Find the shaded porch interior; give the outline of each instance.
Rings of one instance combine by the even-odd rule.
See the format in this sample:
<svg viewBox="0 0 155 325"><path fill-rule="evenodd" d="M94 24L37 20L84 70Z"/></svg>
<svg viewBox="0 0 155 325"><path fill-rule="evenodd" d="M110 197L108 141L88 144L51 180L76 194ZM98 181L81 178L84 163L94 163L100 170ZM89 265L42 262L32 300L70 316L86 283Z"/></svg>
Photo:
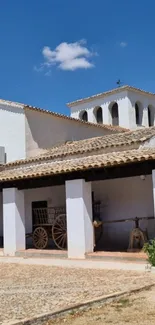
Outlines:
<svg viewBox="0 0 155 325"><path fill-rule="evenodd" d="M155 236L155 223L153 219L146 219L149 218L153 218L154 214L153 193L152 175L146 175L143 180L140 176L117 179L92 182L92 188L95 194L95 198L101 202L100 211L100 216L103 223L102 228L102 235L97 247L98 250L109 251L127 251L129 247L129 238L132 230L136 227L135 222L131 219L138 218L145 218L139 221L139 226L142 230L147 232L148 239L153 239ZM121 222L115 222L119 220ZM126 220L122 222L121 220Z"/></svg>
<svg viewBox="0 0 155 325"><path fill-rule="evenodd" d="M133 228L135 228L135 223L133 220L129 221L131 219L138 217L139 218L145 218L139 221L139 225L142 230L146 230L148 235L148 239L151 239L155 237L155 223L153 219L146 219L154 216L153 194L152 177L151 175L147 175L144 179L139 176L117 179L96 181L92 182L92 191L94 194L94 201L100 203L100 219L102 222L101 228L98 230L96 248L97 251L111 251L128 252L130 234ZM49 208L54 207L65 207L66 203L65 200L65 185L55 186L41 188L29 189L24 191L25 199L25 212L26 234L32 234L33 230L33 207L43 203ZM26 247L29 249L34 249L31 235L26 238ZM50 237L48 244L47 249L57 250L58 249ZM115 222L116 220L129 220L123 222ZM110 221L112 223L106 223L106 221Z"/></svg>
<svg viewBox="0 0 155 325"><path fill-rule="evenodd" d="M82 213L82 230L86 234L82 234L83 242L87 239L88 242L92 237L87 236L92 232L87 231L84 223L91 228L90 223L91 219L89 218L92 205L91 197L93 192L94 202L100 202L100 211L99 216L102 223L100 228L101 234L96 246L96 251L113 252L128 252L130 234L135 225L132 219L137 217L142 219L139 225L142 230L146 230L148 235L148 239L155 238L154 205L154 194L155 184L154 161L140 163L108 168L91 169L87 171L64 174L63 176L58 175L54 176L50 176L5 183L3 185L7 193L11 193L12 201L9 201L10 208L9 213L6 217L8 224L10 223L11 211L11 207L10 203L14 205L14 220L18 219L22 228L22 234L20 234L19 242L24 249L25 245L23 239L25 238L24 234L26 234L26 249L34 249L32 239L32 235L34 228L34 222L33 209L36 204L44 203L47 208L56 207L62 207L66 210L66 180L72 182L73 187L73 191L70 191L68 199L72 201L72 212L70 216L72 227L69 235L80 229L78 218ZM4 205L4 197L1 191L1 201L0 228L1 234L3 237L3 213L2 208ZM78 182L82 184L83 188L77 198L73 195L75 186ZM48 240L47 250L57 250L51 239ZM79 199L83 201L80 214L76 213L77 206L75 202L80 202ZM16 237L20 233L14 229L14 243L16 243ZM20 212L20 219L16 213L16 205L19 206ZM83 208L87 210L87 206L90 212L86 211L87 217L87 221L85 220L85 215ZM6 227L6 231L9 231L9 237L11 233L11 228ZM80 245L80 235L77 239L77 244ZM22 198L22 207L20 207L20 197ZM116 222L119 218L120 221L128 219L128 221ZM89 189L89 196L87 192L87 184ZM85 200L82 192L85 191ZM5 197L7 203L8 194ZM84 250L87 252L93 250ZM74 221L76 225L74 228Z"/></svg>

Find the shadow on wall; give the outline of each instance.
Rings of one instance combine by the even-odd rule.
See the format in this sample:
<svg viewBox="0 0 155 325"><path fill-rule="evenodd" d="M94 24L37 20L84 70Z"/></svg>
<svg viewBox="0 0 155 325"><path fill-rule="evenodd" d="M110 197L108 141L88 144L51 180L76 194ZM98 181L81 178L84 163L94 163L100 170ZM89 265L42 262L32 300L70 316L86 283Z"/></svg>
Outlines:
<svg viewBox="0 0 155 325"><path fill-rule="evenodd" d="M155 124L155 107L154 109L153 105L149 105L148 108L148 125L150 126L154 126Z"/></svg>
<svg viewBox="0 0 155 325"><path fill-rule="evenodd" d="M149 175L143 180L139 177L133 177L102 181L92 182L92 188L94 192L95 201L101 201L101 211L100 216L103 223L103 229L102 236L100 242L98 243L99 249L121 250L125 250L128 248L129 240L129 236L132 229L136 227L133 221L119 222L118 223L112 221L129 219L137 217L141 218L151 217L154 215L153 200L152 177ZM144 219L146 220L140 221L140 226L143 230L147 229L148 235L150 239L155 237L155 224L154 220L148 220ZM108 224L103 222L107 221L111 221L113 222Z"/></svg>
<svg viewBox="0 0 155 325"><path fill-rule="evenodd" d="M114 223L110 225L107 225L103 223L102 234L102 235L98 243L97 248L98 250L111 251L127 251L129 246L129 240L131 231L135 228L135 224L131 221L132 222L122 224L122 223L118 224ZM155 225L154 220L149 220L148 222L146 221L140 222L140 228L145 231L147 228L147 232L149 240L155 238Z"/></svg>
<svg viewBox="0 0 155 325"><path fill-rule="evenodd" d="M110 102L109 108L110 120L110 124L112 124L114 126L119 126L119 113L118 106L117 102L112 102L111 104Z"/></svg>
<svg viewBox="0 0 155 325"><path fill-rule="evenodd" d="M103 128L99 128L95 126L91 125L87 125L78 121L78 120L72 121L64 118L58 117L53 116L49 114L36 112L28 109L25 110L26 118L26 151L28 156L35 154L38 148L43 149L49 148L55 145L57 145L67 142L65 141L69 141L80 140L114 133L117 131L113 131Z"/></svg>
<svg viewBox="0 0 155 325"><path fill-rule="evenodd" d="M135 105L135 117L136 125L137 125L141 126L143 121L143 107L141 103L140 102L136 102Z"/></svg>
<svg viewBox="0 0 155 325"><path fill-rule="evenodd" d="M11 103L10 106L8 102L8 105L0 103L0 110L6 111L10 113L17 114L22 114L24 115L25 113L22 107L16 106L11 106Z"/></svg>
<svg viewBox="0 0 155 325"><path fill-rule="evenodd" d="M3 248L3 236L0 236L0 248Z"/></svg>
<svg viewBox="0 0 155 325"><path fill-rule="evenodd" d="M93 113L95 117L96 122L99 124L103 124L103 116L102 107L98 106L97 105L94 109Z"/></svg>

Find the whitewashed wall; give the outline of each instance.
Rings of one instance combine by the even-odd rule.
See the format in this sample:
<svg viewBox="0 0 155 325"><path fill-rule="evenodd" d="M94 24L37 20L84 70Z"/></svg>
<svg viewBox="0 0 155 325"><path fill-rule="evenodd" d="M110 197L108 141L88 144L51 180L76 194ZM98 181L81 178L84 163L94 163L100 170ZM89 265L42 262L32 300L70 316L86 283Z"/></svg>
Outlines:
<svg viewBox="0 0 155 325"><path fill-rule="evenodd" d="M145 181L143 181L138 177L127 178L94 182L92 184L92 188L95 195L95 199L100 200L102 203L101 213L103 222L106 220L112 220L130 218L141 217L154 216L153 201L153 196L152 179L151 175L147 176ZM101 241L100 246L105 249L127 249L129 240L129 233L134 226L134 223L130 222L124 223L115 223L108 225L103 225L103 236ZM140 225L143 229L148 228L149 237L155 237L155 220L142 222L141 221Z"/></svg>
<svg viewBox="0 0 155 325"><path fill-rule="evenodd" d="M81 111L87 110L88 116L88 121L96 123L95 111L95 107L99 106L102 108L103 118L103 124L112 124L111 115L109 109L109 105L113 103L113 102L117 102L118 106L119 114L119 125L126 128L133 129L137 128L136 122L135 111L135 103L138 102L140 103L142 108L140 116L142 120L142 126L147 128L148 124L148 107L150 104L151 113L151 117L155 124L155 100L154 96L143 94L139 92L131 91L121 91L112 95L103 96L103 98L90 100L84 103L80 103L74 106L74 105L70 108L72 117L79 119Z"/></svg>
<svg viewBox="0 0 155 325"><path fill-rule="evenodd" d="M77 105L70 108L71 112L71 117L73 117L79 119L80 112L84 110L86 110L88 114L88 121L96 123L96 119L95 115L94 110L98 105L102 108L103 118L103 124L112 124L111 116L109 108L109 105L114 102L118 102L119 116L119 125L123 127L129 128L129 115L128 104L127 91L122 91L119 93L117 93L109 95L99 99L93 99L90 101L85 103L77 104Z"/></svg>
<svg viewBox="0 0 155 325"><path fill-rule="evenodd" d="M65 206L65 186L55 186L53 187L49 187L33 189L29 189L24 191L25 199L25 217L26 233L31 233L32 231L32 202L37 201L42 201L47 200L48 202L48 207L53 206Z"/></svg>
<svg viewBox="0 0 155 325"><path fill-rule="evenodd" d="M39 153L39 149L43 149L48 148L54 145L57 145L66 141L79 140L87 138L95 137L96 136L100 136L113 133L111 132L113 131L102 128L94 126L83 124L76 121L69 120L64 118L56 117L49 114L42 113L30 110L25 110L26 118L26 150L27 156L35 155Z"/></svg>
<svg viewBox="0 0 155 325"><path fill-rule="evenodd" d="M141 94L141 93L130 91L128 91L128 95L129 103L128 101L129 109L129 120L130 128L133 129L137 128L135 117L135 104L137 101L140 105L141 109L140 116L141 121L142 119L142 126L144 127L148 127L148 107L150 104L151 110L151 116L154 121L154 125L155 125L155 121L154 117L155 113L155 100L153 96Z"/></svg>
<svg viewBox="0 0 155 325"><path fill-rule="evenodd" d="M4 146L5 147L6 157L6 161L9 162L17 159L21 159L25 158L26 154L25 143L25 115L21 105L17 105L14 103L8 104L0 101L0 146Z"/></svg>

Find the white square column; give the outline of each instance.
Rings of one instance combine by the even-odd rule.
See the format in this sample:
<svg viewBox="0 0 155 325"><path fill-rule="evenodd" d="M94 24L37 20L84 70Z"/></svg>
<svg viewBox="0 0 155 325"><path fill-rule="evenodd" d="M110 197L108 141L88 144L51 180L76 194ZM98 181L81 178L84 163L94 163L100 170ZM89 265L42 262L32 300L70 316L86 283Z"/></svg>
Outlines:
<svg viewBox="0 0 155 325"><path fill-rule="evenodd" d="M68 251L68 258L85 258L85 253L93 252L93 236L92 213L92 202L91 183L86 182L82 179L77 179L79 180L66 181L66 199L67 221L67 229Z"/></svg>
<svg viewBox="0 0 155 325"><path fill-rule="evenodd" d="M8 189L3 189L3 225L4 251L4 255L8 255L12 256L16 254L14 253L19 250L24 250L25 248L25 216L24 195L24 191L20 191L15 188L6 188Z"/></svg>

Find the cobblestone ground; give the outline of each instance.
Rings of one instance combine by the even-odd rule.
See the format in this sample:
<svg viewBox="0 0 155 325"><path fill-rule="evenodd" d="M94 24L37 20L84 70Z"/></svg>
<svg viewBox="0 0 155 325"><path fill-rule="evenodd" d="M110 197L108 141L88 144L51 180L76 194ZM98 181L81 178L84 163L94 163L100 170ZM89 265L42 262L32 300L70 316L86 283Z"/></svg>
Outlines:
<svg viewBox="0 0 155 325"><path fill-rule="evenodd" d="M77 269L66 268L60 267L24 265L14 264L0 264L0 323L11 320L13 321L37 315L48 312L53 312L61 308L69 306L73 304L118 291L122 291L139 287L149 284L155 283L155 274L154 276L148 273L126 271Z"/></svg>

